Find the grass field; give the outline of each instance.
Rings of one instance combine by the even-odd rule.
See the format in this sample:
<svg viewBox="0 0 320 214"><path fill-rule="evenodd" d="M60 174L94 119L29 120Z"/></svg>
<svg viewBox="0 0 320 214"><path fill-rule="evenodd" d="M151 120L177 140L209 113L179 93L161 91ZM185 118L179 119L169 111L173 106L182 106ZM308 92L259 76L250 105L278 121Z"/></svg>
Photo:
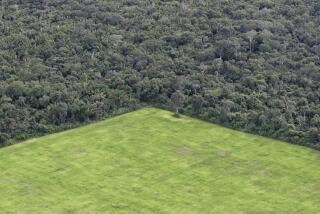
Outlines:
<svg viewBox="0 0 320 214"><path fill-rule="evenodd" d="M0 213L26 214L45 213L59 214L64 213L213 213L234 213L261 214L265 213L308 214L320 213L320 154L315 151L266 138L235 131L188 117L176 118L169 112L152 108L148 108L126 114L80 128L39 138L32 139L20 144L0 149Z"/></svg>

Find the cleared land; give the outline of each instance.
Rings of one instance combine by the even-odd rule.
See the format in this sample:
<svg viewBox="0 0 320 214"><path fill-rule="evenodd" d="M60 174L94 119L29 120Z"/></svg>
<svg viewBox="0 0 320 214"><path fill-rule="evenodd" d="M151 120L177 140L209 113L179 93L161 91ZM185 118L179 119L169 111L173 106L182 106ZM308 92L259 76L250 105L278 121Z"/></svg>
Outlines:
<svg viewBox="0 0 320 214"><path fill-rule="evenodd" d="M39 138L32 139L20 144L0 149L0 213L137 213L300 213L320 213L320 156L318 152L308 149L257 136L239 132L187 117L176 118L169 112L152 108L147 108L80 128Z"/></svg>

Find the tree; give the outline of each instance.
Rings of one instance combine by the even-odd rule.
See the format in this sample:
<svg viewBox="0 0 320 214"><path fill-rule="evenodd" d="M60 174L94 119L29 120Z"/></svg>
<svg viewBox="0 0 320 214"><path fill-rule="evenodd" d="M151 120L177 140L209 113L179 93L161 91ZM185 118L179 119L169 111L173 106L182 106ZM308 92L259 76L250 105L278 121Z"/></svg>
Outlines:
<svg viewBox="0 0 320 214"><path fill-rule="evenodd" d="M237 50L237 46L239 46L235 43L237 42L233 42L228 40L223 40L219 42L218 42L215 53L217 57L225 61L230 60L235 58Z"/></svg>
<svg viewBox="0 0 320 214"><path fill-rule="evenodd" d="M54 124L59 125L65 122L67 117L68 109L68 107L66 103L59 103L57 104L56 104L49 106L49 116Z"/></svg>
<svg viewBox="0 0 320 214"><path fill-rule="evenodd" d="M317 113L315 116L314 115L311 121L311 124L316 127L320 128L320 117Z"/></svg>
<svg viewBox="0 0 320 214"><path fill-rule="evenodd" d="M246 33L247 38L248 36L249 42L249 49L251 53L253 49L253 42L254 38L257 34L258 33L254 30L252 30Z"/></svg>
<svg viewBox="0 0 320 214"><path fill-rule="evenodd" d="M179 111L183 106L185 101L185 97L183 93L179 90L175 92L171 95L171 100L173 107L175 110L175 116L179 117L180 115Z"/></svg>
<svg viewBox="0 0 320 214"><path fill-rule="evenodd" d="M202 96L200 95L193 95L191 102L192 102L192 106L194 111L198 113L201 112L201 109L205 101L204 100Z"/></svg>
<svg viewBox="0 0 320 214"><path fill-rule="evenodd" d="M18 81L16 81L12 83L6 88L6 95L15 100L19 98L19 96L22 96L24 94L25 90L23 83L24 82Z"/></svg>
<svg viewBox="0 0 320 214"><path fill-rule="evenodd" d="M5 145L7 140L9 139L9 135L5 133L1 133L0 131L0 147Z"/></svg>

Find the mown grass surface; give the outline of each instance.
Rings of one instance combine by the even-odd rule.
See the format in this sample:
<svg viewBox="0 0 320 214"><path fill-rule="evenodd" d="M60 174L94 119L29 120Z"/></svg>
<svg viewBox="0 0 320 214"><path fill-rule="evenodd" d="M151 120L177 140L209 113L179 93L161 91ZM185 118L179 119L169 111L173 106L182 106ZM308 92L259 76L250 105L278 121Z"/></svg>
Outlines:
<svg viewBox="0 0 320 214"><path fill-rule="evenodd" d="M239 132L187 117L176 118L169 112L152 108L147 108L80 128L27 141L21 144L0 149L0 213L137 213L300 213L314 214L320 212L320 156L318 152L308 149L257 136Z"/></svg>

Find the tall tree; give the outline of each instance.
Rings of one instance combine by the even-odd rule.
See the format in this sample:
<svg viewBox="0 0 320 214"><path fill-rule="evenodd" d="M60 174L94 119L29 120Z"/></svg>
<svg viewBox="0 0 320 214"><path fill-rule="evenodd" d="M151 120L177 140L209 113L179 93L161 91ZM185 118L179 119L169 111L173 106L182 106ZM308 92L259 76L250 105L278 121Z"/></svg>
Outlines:
<svg viewBox="0 0 320 214"><path fill-rule="evenodd" d="M174 92L171 97L171 101L173 106L175 110L175 116L179 117L180 116L180 112L179 112L180 110L183 106L185 101L185 97L183 93L179 90L175 92Z"/></svg>

